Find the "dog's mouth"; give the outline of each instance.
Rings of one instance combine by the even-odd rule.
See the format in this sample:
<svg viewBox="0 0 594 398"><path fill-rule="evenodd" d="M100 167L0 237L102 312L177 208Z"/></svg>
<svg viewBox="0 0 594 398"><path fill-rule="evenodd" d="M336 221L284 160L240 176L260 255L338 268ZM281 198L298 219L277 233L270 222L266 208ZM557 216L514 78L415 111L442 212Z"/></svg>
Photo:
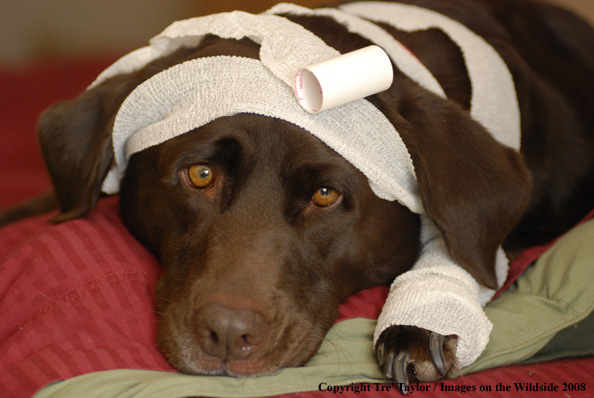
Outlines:
<svg viewBox="0 0 594 398"><path fill-rule="evenodd" d="M306 356L303 350L305 337L300 341L295 341L289 346L264 346L245 350L243 357L230 356L218 357L202 352L192 358L191 368L185 368L184 373L200 374L221 375L239 377L255 377L273 374L283 368L301 366L316 352L318 347L314 346L309 350L311 354Z"/></svg>
<svg viewBox="0 0 594 398"><path fill-rule="evenodd" d="M289 311L281 311L283 315L269 316L255 310L246 308L232 309L217 303L210 303L202 306L192 317L175 310L175 305L170 306L164 311L160 311L159 328L159 343L161 350L173 367L184 373L200 375L223 375L239 377L254 377L270 375L283 368L300 366L306 363L317 351L327 330L332 325L322 325L308 321L308 317Z"/></svg>

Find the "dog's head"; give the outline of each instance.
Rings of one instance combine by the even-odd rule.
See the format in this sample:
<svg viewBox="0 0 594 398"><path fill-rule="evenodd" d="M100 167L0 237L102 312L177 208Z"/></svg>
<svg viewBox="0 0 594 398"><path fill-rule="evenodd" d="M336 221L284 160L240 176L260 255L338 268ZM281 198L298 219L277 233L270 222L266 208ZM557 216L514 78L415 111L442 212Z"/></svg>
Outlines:
<svg viewBox="0 0 594 398"><path fill-rule="evenodd" d="M160 347L174 366L188 373L263 375L287 366L300 366L313 355L336 318L338 303L358 290L389 282L412 266L420 253L420 218L400 204L378 198L364 174L307 131L285 121L247 113L217 119L204 126L133 155L121 184L120 197L121 216L128 229L162 261L165 271L157 287ZM428 93L397 72L391 89L369 99L398 130L412 158L424 209L443 234L451 256L485 286L495 288L494 264L495 252L524 209L528 195L528 176L519 154L497 142L459 106ZM39 126L40 142L62 211L55 221L64 221L86 215L96 205L104 179L112 163L111 132L118 107L135 87L165 68L193 58L225 54L256 58L259 46L248 40L224 40L210 37L195 48L183 49L152 63L138 72L116 76L89 90L76 99L56 105L43 114Z"/></svg>
<svg viewBox="0 0 594 398"><path fill-rule="evenodd" d="M157 289L159 303L161 347L177 368L193 373L226 371L232 374L263 374L282 367L302 364L315 352L329 327L336 320L338 303L357 290L390 281L393 277L411 266L418 252L418 219L403 206L377 198L360 172L309 133L281 120L246 114L221 119L135 156L123 182L120 197L122 216L128 228L162 260L166 269ZM399 234L403 230L411 230L411 234Z"/></svg>

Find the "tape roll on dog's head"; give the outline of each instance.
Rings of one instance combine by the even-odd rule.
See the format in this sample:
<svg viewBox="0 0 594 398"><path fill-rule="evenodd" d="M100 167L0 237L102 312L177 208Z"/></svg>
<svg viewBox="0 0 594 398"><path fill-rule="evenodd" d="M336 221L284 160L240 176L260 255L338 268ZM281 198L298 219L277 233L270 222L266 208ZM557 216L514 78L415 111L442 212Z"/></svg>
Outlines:
<svg viewBox="0 0 594 398"><path fill-rule="evenodd" d="M299 70L295 78L295 91L300 105L309 113L318 113L389 89L393 81L393 73L391 61L388 56L380 47L373 45L340 56Z"/></svg>

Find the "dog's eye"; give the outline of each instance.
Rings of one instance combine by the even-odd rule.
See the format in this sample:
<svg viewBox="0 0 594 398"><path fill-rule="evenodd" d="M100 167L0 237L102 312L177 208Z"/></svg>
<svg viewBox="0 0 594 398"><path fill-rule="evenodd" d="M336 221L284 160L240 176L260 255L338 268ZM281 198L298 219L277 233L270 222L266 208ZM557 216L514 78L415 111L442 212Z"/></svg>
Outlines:
<svg viewBox="0 0 594 398"><path fill-rule="evenodd" d="M214 180L214 174L213 170L209 167L205 165L194 165L188 168L188 178L191 183L197 188L205 188L212 184Z"/></svg>
<svg viewBox="0 0 594 398"><path fill-rule="evenodd" d="M322 207L326 207L331 205L335 203L341 196L339 192L331 188L323 187L314 193L312 200L316 206Z"/></svg>

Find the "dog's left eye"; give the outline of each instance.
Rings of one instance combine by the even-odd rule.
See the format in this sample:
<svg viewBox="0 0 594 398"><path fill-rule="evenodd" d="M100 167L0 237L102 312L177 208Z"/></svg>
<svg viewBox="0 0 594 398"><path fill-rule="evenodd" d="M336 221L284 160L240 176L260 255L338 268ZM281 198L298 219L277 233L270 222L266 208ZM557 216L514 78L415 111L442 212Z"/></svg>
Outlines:
<svg viewBox="0 0 594 398"><path fill-rule="evenodd" d="M335 203L340 199L342 195L337 191L331 188L323 187L314 193L312 200L316 206L323 207L327 207Z"/></svg>
<svg viewBox="0 0 594 398"><path fill-rule="evenodd" d="M193 165L188 168L187 172L189 181L194 187L199 188L205 188L209 186L213 183L214 179L214 174L213 170L209 167L205 165Z"/></svg>

